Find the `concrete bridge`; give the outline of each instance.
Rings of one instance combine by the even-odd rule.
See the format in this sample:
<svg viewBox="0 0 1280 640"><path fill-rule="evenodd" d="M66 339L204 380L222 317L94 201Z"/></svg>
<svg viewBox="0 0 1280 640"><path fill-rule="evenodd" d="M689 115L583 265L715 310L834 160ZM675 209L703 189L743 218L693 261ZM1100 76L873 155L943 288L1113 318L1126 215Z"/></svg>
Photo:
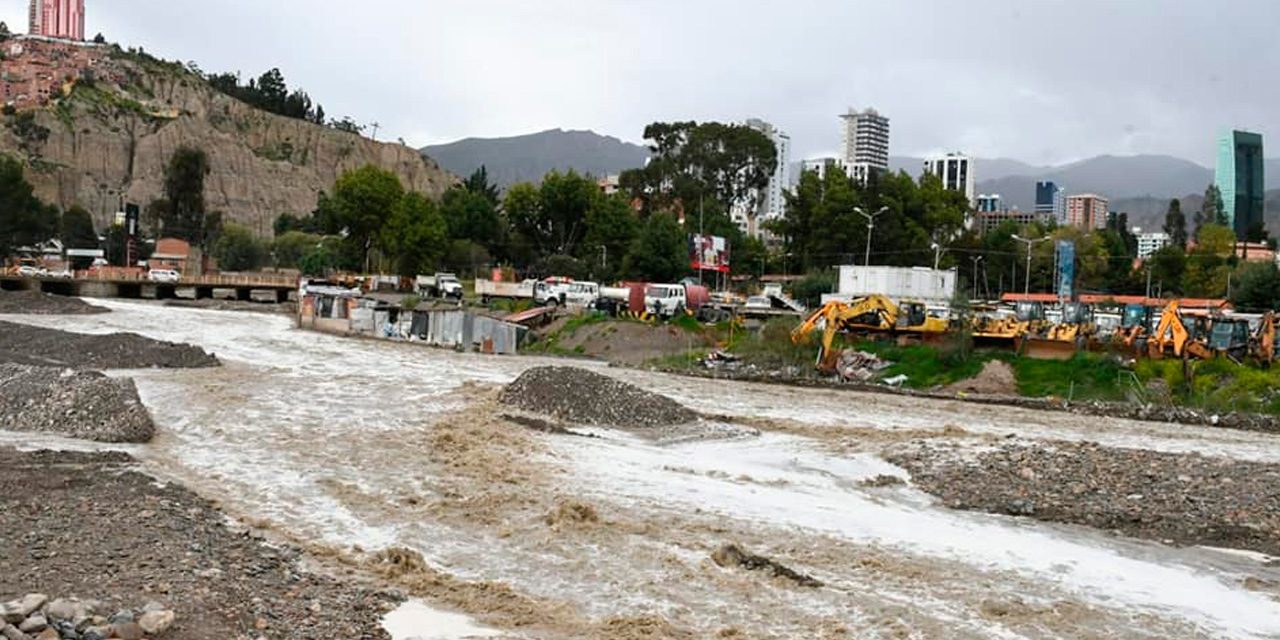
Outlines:
<svg viewBox="0 0 1280 640"><path fill-rule="evenodd" d="M72 296L162 299L176 299L180 289L193 299L213 298L215 290L233 290L237 300L250 301L255 293L271 293L277 302L286 302L298 287L296 278L284 276L250 275L185 276L177 283L152 281L146 275L94 274L81 272L72 278L42 277L29 277L14 275L0 275L0 288L7 290L36 290L53 294Z"/></svg>

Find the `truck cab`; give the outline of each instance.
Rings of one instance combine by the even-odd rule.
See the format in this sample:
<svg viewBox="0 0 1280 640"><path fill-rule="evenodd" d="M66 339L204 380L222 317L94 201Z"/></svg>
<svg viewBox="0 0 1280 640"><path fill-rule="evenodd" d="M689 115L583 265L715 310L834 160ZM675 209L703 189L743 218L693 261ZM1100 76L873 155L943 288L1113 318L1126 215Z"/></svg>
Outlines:
<svg viewBox="0 0 1280 640"><path fill-rule="evenodd" d="M592 282L574 282L569 284L565 293L564 298L566 304L581 307L589 307L593 306L600 296L600 287L598 283Z"/></svg>
<svg viewBox="0 0 1280 640"><path fill-rule="evenodd" d="M461 282L454 273L438 273L433 276L418 276L416 283L419 294L425 297L434 298L453 298L459 300L463 299L463 287Z"/></svg>
<svg viewBox="0 0 1280 640"><path fill-rule="evenodd" d="M660 317L667 318L684 313L688 306L686 291L684 285L670 284L652 284L645 288L645 309Z"/></svg>

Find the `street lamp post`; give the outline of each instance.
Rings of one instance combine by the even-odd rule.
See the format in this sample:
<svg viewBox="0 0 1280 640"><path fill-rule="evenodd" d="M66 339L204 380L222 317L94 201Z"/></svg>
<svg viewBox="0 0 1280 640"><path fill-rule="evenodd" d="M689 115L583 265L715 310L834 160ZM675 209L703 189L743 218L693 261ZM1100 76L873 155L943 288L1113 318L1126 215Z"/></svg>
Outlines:
<svg viewBox="0 0 1280 640"><path fill-rule="evenodd" d="M1037 243L1051 240L1050 236L1034 239L1023 238L1016 234L1011 237L1016 241L1027 244L1027 257L1026 264L1025 285L1024 294L1029 295L1030 268L1032 256L1032 248ZM1012 286L1016 287L1016 283Z"/></svg>
<svg viewBox="0 0 1280 640"><path fill-rule="evenodd" d="M854 211L867 219L867 224L868 231L867 235L866 248L864 256L864 265L869 267L869 260L872 234L874 229L874 221L876 217L888 211L889 207L886 206L881 208L873 214L869 214L859 207L855 207Z"/></svg>

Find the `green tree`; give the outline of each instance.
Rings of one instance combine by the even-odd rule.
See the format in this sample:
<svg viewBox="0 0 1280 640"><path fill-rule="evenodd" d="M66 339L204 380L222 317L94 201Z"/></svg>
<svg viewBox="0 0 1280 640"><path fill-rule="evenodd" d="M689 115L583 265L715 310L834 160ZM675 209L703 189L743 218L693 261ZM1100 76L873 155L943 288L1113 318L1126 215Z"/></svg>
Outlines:
<svg viewBox="0 0 1280 640"><path fill-rule="evenodd" d="M1200 238L1196 247L1188 256L1186 271L1183 280L1183 291L1186 295L1201 297L1225 297L1236 238L1234 232L1228 227L1217 225L1206 225L1201 229Z"/></svg>
<svg viewBox="0 0 1280 640"><path fill-rule="evenodd" d="M333 224L346 234L343 251L348 261L369 270L369 261L381 231L392 212L404 197L404 189L395 173L370 165L345 172L336 180L333 197L325 200L325 207L332 207Z"/></svg>
<svg viewBox="0 0 1280 640"><path fill-rule="evenodd" d="M489 248L497 247L503 235L503 226L495 203L483 192L474 192L464 186L458 185L446 191L442 199L441 206L444 218L447 222L449 237L470 240Z"/></svg>
<svg viewBox="0 0 1280 640"><path fill-rule="evenodd" d="M326 275L340 266L342 245L340 239L332 237L327 237L318 245L300 259L297 266L300 272L305 275L318 276Z"/></svg>
<svg viewBox="0 0 1280 640"><path fill-rule="evenodd" d="M47 240L58 233L57 212L45 206L34 196L33 187L25 180L22 163L7 155L0 155L0 256L7 256L17 247L30 245Z"/></svg>
<svg viewBox="0 0 1280 640"><path fill-rule="evenodd" d="M689 272L686 253L687 245L686 234L674 217L665 213L656 213L650 216L634 243L624 262L624 270L629 276L655 282L675 282Z"/></svg>
<svg viewBox="0 0 1280 640"><path fill-rule="evenodd" d="M483 165L471 174L463 184L463 186L468 192L482 196L496 209L500 202L500 195L499 188L495 185L489 182L487 174L487 168Z"/></svg>
<svg viewBox="0 0 1280 640"><path fill-rule="evenodd" d="M1182 284L1187 268L1187 257L1183 249L1174 245L1170 245L1159 250L1150 257L1151 267L1151 275L1158 288L1165 293L1181 293L1183 289Z"/></svg>
<svg viewBox="0 0 1280 640"><path fill-rule="evenodd" d="M1172 244L1176 246L1185 247L1187 243L1186 217L1181 208L1180 200L1172 199L1166 213L1163 230L1169 237Z"/></svg>
<svg viewBox="0 0 1280 640"><path fill-rule="evenodd" d="M282 213L273 221L273 235L278 237L293 231L298 231L310 234L316 234L321 232L321 228L319 222L314 215L305 217L301 217L288 213Z"/></svg>
<svg viewBox="0 0 1280 640"><path fill-rule="evenodd" d="M538 256L559 254L572 255L586 232L586 216L599 194L599 189L593 180L571 170L564 174L554 171L545 176L540 187L525 183L516 184L509 189L503 208L513 228Z"/></svg>
<svg viewBox="0 0 1280 640"><path fill-rule="evenodd" d="M265 247L255 236L252 230L246 226L229 221L223 227L214 245L211 253L221 270L234 272L253 271L261 267L266 260L267 254Z"/></svg>
<svg viewBox="0 0 1280 640"><path fill-rule="evenodd" d="M641 201L644 212L670 210L681 204L687 212L700 199L714 199L726 211L738 204L754 216L759 204L759 197L777 167L777 150L771 139L759 131L743 125L727 125L716 122L699 123L693 122L659 123L646 126L643 136L651 142L652 158L644 168L625 171L620 177L620 188Z"/></svg>
<svg viewBox="0 0 1280 640"><path fill-rule="evenodd" d="M1231 302L1238 310L1260 312L1274 309L1280 298L1280 271L1274 262L1262 262L1260 263L1245 263L1239 268L1231 294Z"/></svg>
<svg viewBox="0 0 1280 640"><path fill-rule="evenodd" d="M300 261L318 247L323 240L324 236L297 231L289 231L276 236L271 245L271 252L274 258L275 266L282 268L299 268Z"/></svg>
<svg viewBox="0 0 1280 640"><path fill-rule="evenodd" d="M203 150L192 147L184 146L175 151L164 170L164 198L155 204L164 235L185 240L193 245L208 250L211 232L204 200L204 181L210 170L208 156Z"/></svg>
<svg viewBox="0 0 1280 640"><path fill-rule="evenodd" d="M99 245L99 240L94 228L91 214L81 206L75 205L62 214L60 225L59 236L65 248L70 249L96 249ZM87 269L91 264L92 258L80 258L72 261L74 269Z"/></svg>
<svg viewBox="0 0 1280 640"><path fill-rule="evenodd" d="M396 204L382 231L382 244L387 254L392 260L397 273L403 276L431 273L439 263L448 247L448 224L436 204L417 192L407 192Z"/></svg>
<svg viewBox="0 0 1280 640"><path fill-rule="evenodd" d="M607 195L600 194L594 200L586 215L586 234L579 253L583 262L591 265L587 272L600 279L607 279L619 275L621 266L626 253L634 241L638 231L638 222L632 211L628 199L621 194Z"/></svg>

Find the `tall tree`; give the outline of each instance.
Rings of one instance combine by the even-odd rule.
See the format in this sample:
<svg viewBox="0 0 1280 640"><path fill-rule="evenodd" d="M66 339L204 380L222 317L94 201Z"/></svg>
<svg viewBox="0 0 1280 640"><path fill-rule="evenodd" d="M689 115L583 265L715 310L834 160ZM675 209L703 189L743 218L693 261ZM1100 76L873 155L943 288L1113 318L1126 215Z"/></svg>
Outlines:
<svg viewBox="0 0 1280 640"><path fill-rule="evenodd" d="M753 216L760 203L759 197L777 167L777 147L765 134L745 126L716 123L677 122L673 123L654 123L645 128L644 137L651 142L652 159L645 168L626 171L620 177L620 187L641 201L645 211L668 210L681 203L687 212L699 199L713 199L726 211L738 206Z"/></svg>
<svg viewBox="0 0 1280 640"><path fill-rule="evenodd" d="M478 243L492 253L499 243L503 235L503 226L495 204L482 192L474 192L459 184L447 190L442 198L441 207L444 218L447 222L449 236L455 239L465 239Z"/></svg>
<svg viewBox="0 0 1280 640"><path fill-rule="evenodd" d="M448 225L438 206L418 192L406 192L395 206L382 231L382 244L397 273L407 276L432 272L441 260L449 246Z"/></svg>
<svg viewBox="0 0 1280 640"><path fill-rule="evenodd" d="M539 256L573 254L586 231L586 214L599 194L599 188L593 180L572 170L563 174L553 171L544 178L540 188L527 183L514 185L508 192L504 205L504 209L514 229L534 248Z"/></svg>
<svg viewBox="0 0 1280 640"><path fill-rule="evenodd" d="M1224 226L1229 226L1226 207L1220 190L1216 184L1210 184L1207 188L1205 193L1203 209L1203 215L1205 224L1214 224Z"/></svg>
<svg viewBox="0 0 1280 640"><path fill-rule="evenodd" d="M487 168L483 165L471 174L462 185L468 192L482 196L495 208L499 205L500 197L499 188L494 184L490 183L487 174Z"/></svg>
<svg viewBox="0 0 1280 640"><path fill-rule="evenodd" d="M165 235L185 240L196 246L206 249L209 236L204 196L204 181L210 170L208 155L201 149L184 146L175 151L164 171L164 200L155 205L159 210L160 223Z"/></svg>
<svg viewBox="0 0 1280 640"><path fill-rule="evenodd" d="M1182 212L1180 200L1174 198L1170 203L1166 213L1163 229L1164 233L1168 235L1172 245L1179 247L1185 247L1187 243L1187 227L1185 214Z"/></svg>
<svg viewBox="0 0 1280 640"><path fill-rule="evenodd" d="M65 247L69 249L93 249L98 247L98 237L95 231L91 214L81 206L75 205L62 214L61 223L59 235Z"/></svg>
<svg viewBox="0 0 1280 640"><path fill-rule="evenodd" d="M674 217L665 213L657 213L650 216L633 245L624 262L624 271L631 277L640 278L655 282L674 282L690 271L687 262L685 233Z"/></svg>
<svg viewBox="0 0 1280 640"><path fill-rule="evenodd" d="M404 197L404 189L396 173L369 164L343 173L336 182L332 198L327 198L325 205L333 207L334 222L346 235L343 252L358 265L368 269L371 253L379 239L379 234L391 213Z"/></svg>
<svg viewBox="0 0 1280 640"><path fill-rule="evenodd" d="M49 239L58 232L56 211L44 205L34 196L33 188L25 179L21 162L7 155L0 155L0 256L8 256L15 247L26 246Z"/></svg>
<svg viewBox="0 0 1280 640"><path fill-rule="evenodd" d="M255 236L251 229L243 225L232 222L224 225L210 253L216 260L220 269L224 271L252 271L258 269L265 263L267 256L266 248Z"/></svg>
<svg viewBox="0 0 1280 640"><path fill-rule="evenodd" d="M579 253L583 262L590 265L589 272L602 279L618 273L626 253L635 239L638 229L637 221L632 212L628 199L621 194L607 195L600 194L586 213L586 234Z"/></svg>

